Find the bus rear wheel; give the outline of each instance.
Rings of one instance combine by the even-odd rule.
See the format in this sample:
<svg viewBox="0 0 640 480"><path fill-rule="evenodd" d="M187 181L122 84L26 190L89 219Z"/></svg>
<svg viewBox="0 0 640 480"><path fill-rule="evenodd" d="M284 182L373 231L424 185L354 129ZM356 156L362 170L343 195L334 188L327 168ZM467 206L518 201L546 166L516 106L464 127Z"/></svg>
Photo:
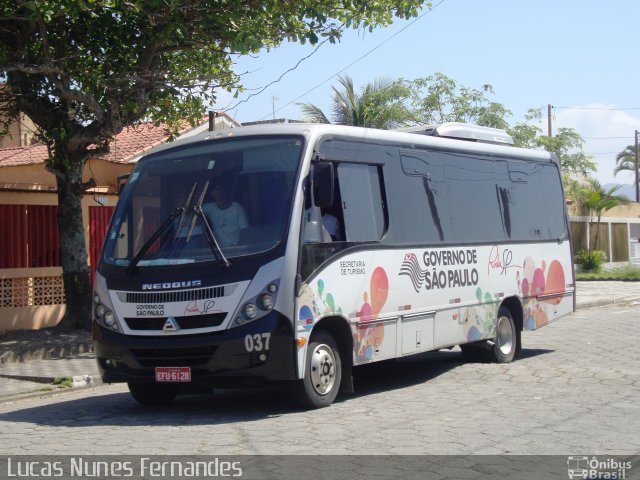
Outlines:
<svg viewBox="0 0 640 480"><path fill-rule="evenodd" d="M339 349L333 336L325 331L319 331L312 334L307 350L305 364L305 372L303 380L298 384L298 400L305 406L311 408L320 408L328 406L334 401L340 388L342 373L342 367Z"/></svg>
<svg viewBox="0 0 640 480"><path fill-rule="evenodd" d="M514 320L508 308L501 306L498 312L496 327L496 336L493 347L490 351L490 360L497 363L509 363L513 361L518 347L518 336Z"/></svg>
<svg viewBox="0 0 640 480"><path fill-rule="evenodd" d="M156 406L167 405L173 402L177 396L179 391L179 385L175 384L160 384L149 382L128 382L128 387L130 392L134 399L143 405L148 406Z"/></svg>

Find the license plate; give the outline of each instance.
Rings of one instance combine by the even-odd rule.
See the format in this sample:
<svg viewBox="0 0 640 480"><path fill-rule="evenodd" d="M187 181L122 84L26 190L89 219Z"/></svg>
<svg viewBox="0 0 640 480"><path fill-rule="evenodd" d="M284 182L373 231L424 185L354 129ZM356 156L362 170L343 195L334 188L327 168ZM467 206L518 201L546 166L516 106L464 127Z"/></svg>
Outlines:
<svg viewBox="0 0 640 480"><path fill-rule="evenodd" d="M157 382L191 382L191 371L190 367L155 367L155 378Z"/></svg>

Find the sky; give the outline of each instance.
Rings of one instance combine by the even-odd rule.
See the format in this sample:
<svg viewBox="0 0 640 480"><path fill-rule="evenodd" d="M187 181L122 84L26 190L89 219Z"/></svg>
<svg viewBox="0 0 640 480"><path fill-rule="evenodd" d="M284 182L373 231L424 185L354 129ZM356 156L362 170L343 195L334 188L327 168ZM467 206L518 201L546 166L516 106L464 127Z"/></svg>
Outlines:
<svg viewBox="0 0 640 480"><path fill-rule="evenodd" d="M635 0L434 0L430 11L417 20L395 20L391 26L377 29L373 32L351 30L345 33L339 45L325 44L291 71L284 74L314 50L311 45L287 44L256 56L237 58L236 67L247 90L236 99L222 92L213 108L223 110L240 122L278 118L299 119L303 116L297 102L314 103L330 114L331 85L337 85L337 74L351 75L357 89L378 78L411 80L441 72L462 85L479 89L486 84L492 85L494 92L489 99L501 103L514 113L506 119L511 125L521 121L528 109L542 107L545 115L543 126L545 133L547 105L553 105L552 127L555 133L559 127L574 128L585 140L584 152L591 154L599 169L591 174L603 183L633 183L632 172L613 175L616 154L634 142L634 131L640 128L640 30L638 26L640 2ZM258 92L282 76L280 80Z"/></svg>

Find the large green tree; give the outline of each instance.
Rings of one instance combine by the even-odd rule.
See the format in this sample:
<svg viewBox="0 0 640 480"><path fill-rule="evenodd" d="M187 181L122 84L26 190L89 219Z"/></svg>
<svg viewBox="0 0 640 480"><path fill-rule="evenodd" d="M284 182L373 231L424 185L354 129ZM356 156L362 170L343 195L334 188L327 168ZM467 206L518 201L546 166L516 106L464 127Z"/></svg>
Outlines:
<svg viewBox="0 0 640 480"><path fill-rule="evenodd" d="M331 119L316 105L305 103L299 104L307 119L314 122L329 123L387 129L411 125L433 125L448 122L462 122L497 128L507 128L508 124L505 119L511 112L499 103L490 101L488 95L493 93L491 85L485 85L480 89L470 88L459 84L442 73L437 73L433 75L412 80L401 79L395 80L381 79L368 83L358 91L349 76L338 76L339 87L333 87L332 98L332 115Z"/></svg>
<svg viewBox="0 0 640 480"><path fill-rule="evenodd" d="M438 72L432 75L404 82L411 94L409 98L415 124L423 125L435 125L447 122L458 122L474 124L489 127L505 129L509 126L505 118L512 113L504 105L490 100L489 95L494 93L491 85L485 84L479 89L464 86L442 73Z"/></svg>
<svg viewBox="0 0 640 480"><path fill-rule="evenodd" d="M526 120L506 129L514 139L515 145L526 148L540 148L555 153L559 160L562 171L567 174L580 174L585 175L595 170L596 166L591 156L583 152L584 140L573 128L559 128L555 136L544 135L538 124L542 117L542 109L530 109L525 116Z"/></svg>
<svg viewBox="0 0 640 480"><path fill-rule="evenodd" d="M143 118L166 122L175 127L182 118L193 120L203 116L204 105L221 88L232 90L240 86L240 79L233 70L233 55L254 53L287 41L316 43L321 37L336 42L345 28L372 28L391 23L394 17L406 18L416 16L425 2L420 0L287 0L0 0L0 76L5 84L0 91L0 111L5 119L13 118L20 112L27 114L38 127L40 140L48 145L50 153L46 166L57 178L61 254L67 309L61 327L70 329L89 325L91 304L90 285L80 203L82 195L91 184L82 182L83 167L91 155L103 153L111 137Z"/></svg>

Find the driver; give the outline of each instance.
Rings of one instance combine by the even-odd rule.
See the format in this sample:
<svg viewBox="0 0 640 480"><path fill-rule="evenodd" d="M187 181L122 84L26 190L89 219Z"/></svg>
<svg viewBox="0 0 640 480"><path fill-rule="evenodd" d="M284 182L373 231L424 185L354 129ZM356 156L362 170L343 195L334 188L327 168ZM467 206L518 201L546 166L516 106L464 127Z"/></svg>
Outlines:
<svg viewBox="0 0 640 480"><path fill-rule="evenodd" d="M237 245L241 230L248 227L248 223L246 215L241 205L230 198L229 192L226 186L220 182L217 182L212 189L212 193L214 201L203 205L202 209L211 223L218 242L221 247Z"/></svg>

